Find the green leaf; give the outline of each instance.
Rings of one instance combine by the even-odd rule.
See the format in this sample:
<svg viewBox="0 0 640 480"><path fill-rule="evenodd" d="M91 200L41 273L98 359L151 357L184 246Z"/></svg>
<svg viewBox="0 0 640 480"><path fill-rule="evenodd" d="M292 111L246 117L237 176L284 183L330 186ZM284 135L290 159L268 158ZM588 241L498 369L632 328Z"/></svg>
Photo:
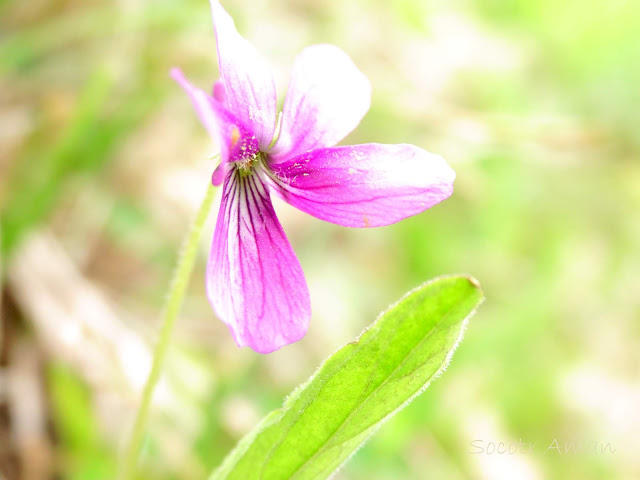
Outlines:
<svg viewBox="0 0 640 480"><path fill-rule="evenodd" d="M468 319L484 298L478 283L470 277L454 276L440 278L427 283L410 292L380 316L355 342L348 344L328 359L312 378L293 392L281 408L272 412L236 446L209 480L232 479L250 480L255 479L323 479L331 475L387 419L424 391L432 380L443 372L462 336Z"/></svg>

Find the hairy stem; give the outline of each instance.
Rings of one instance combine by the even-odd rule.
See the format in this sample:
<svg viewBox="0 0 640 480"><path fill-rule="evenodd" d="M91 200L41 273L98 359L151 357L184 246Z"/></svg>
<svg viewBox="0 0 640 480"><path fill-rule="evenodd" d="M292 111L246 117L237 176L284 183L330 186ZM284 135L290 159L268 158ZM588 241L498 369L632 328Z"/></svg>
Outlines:
<svg viewBox="0 0 640 480"><path fill-rule="evenodd" d="M181 252L173 278L170 285L158 340L153 353L152 366L146 381L142 395L141 402L138 408L134 425L126 447L118 478L122 480L128 480L134 476L140 449L149 414L153 393L160 377L166 355L177 316L183 301L184 296L195 261L203 228L213 203L215 188L210 184L194 221L185 237Z"/></svg>

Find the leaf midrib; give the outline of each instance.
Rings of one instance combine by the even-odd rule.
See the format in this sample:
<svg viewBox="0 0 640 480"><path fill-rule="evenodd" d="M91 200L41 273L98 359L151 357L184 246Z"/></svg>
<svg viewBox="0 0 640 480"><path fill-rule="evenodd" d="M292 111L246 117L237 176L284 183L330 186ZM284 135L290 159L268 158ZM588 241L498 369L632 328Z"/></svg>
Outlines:
<svg viewBox="0 0 640 480"><path fill-rule="evenodd" d="M292 478L301 470L323 450L325 449L327 444L332 440L341 429L346 422L357 412L361 409L364 403L375 393L382 388L399 369L404 366L408 359L421 344L433 335L437 328L450 314L457 304L452 304L448 310L434 325L427 334L420 339L403 358L402 360L386 378L368 394L364 398L356 408L351 411L337 427L331 435L301 464L292 472L289 478ZM396 410L394 410L381 419L381 421ZM428 357L432 358L435 354Z"/></svg>

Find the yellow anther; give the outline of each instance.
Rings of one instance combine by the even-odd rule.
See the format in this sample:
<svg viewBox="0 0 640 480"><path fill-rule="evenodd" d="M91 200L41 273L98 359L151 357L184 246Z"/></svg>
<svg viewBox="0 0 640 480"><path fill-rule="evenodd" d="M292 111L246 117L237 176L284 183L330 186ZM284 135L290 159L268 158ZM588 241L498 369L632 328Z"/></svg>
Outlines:
<svg viewBox="0 0 640 480"><path fill-rule="evenodd" d="M238 128L237 127L233 127L231 133L231 148L233 148L236 144L240 138L240 133Z"/></svg>

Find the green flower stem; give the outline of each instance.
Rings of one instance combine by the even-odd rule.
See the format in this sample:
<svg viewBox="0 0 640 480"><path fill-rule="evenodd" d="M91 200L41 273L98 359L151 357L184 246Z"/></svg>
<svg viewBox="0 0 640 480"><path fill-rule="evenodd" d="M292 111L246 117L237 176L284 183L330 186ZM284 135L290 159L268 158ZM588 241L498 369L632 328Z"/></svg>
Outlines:
<svg viewBox="0 0 640 480"><path fill-rule="evenodd" d="M182 249L169 290L158 340L154 350L152 367L146 381L132 432L128 442L120 469L119 480L129 480L135 473L139 453L150 410L154 390L159 380L177 316L183 301L184 296L195 261L203 228L213 203L215 188L210 184L193 223L185 238Z"/></svg>

